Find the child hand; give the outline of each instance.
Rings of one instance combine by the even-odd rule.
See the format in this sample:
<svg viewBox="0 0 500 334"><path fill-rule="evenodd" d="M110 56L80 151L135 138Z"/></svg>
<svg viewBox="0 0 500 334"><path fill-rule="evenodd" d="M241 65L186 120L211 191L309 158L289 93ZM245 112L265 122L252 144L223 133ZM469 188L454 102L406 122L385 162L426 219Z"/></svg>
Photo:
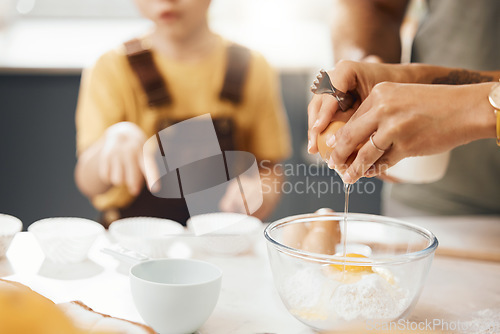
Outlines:
<svg viewBox="0 0 500 334"><path fill-rule="evenodd" d="M219 204L220 209L225 212L231 212L247 214L252 214L261 207L262 203L263 192L261 182L259 176L252 177L244 176L239 176L239 183L237 179L231 180L225 193ZM247 212L247 207L248 209L251 212Z"/></svg>
<svg viewBox="0 0 500 334"><path fill-rule="evenodd" d="M104 136L104 142L99 161L100 162L98 170L99 176L104 183L120 186L125 184L132 195L137 195L141 190L144 180L143 174L141 170L143 163L143 146L146 140L146 136L142 130L135 123L129 122L119 122L109 127Z"/></svg>

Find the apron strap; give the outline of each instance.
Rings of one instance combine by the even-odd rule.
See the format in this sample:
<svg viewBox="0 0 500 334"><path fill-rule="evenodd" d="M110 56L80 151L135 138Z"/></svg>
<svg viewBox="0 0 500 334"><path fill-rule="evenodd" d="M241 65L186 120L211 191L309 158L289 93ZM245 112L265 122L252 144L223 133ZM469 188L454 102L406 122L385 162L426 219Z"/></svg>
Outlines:
<svg viewBox="0 0 500 334"><path fill-rule="evenodd" d="M145 186L139 195L126 207L107 210L102 214L101 221L106 227L113 221L120 218L139 216L151 216L172 219L185 225L190 215L183 193L180 198L158 198L152 195ZM137 76L144 91L147 95L149 106L158 106L173 103L164 78L155 65L150 48L144 46L138 38L125 43L126 54L131 67ZM226 99L233 103L237 104L242 101L243 86L250 61L251 55L250 50L235 44L228 46L228 57L223 87L220 93L220 99ZM234 126L232 118L219 118L213 119L215 129L222 152L234 150L233 131ZM172 124L172 120L164 119L160 130ZM226 160L223 152L224 163L226 170L226 176L229 177ZM182 186L178 177L179 187Z"/></svg>
<svg viewBox="0 0 500 334"><path fill-rule="evenodd" d="M125 45L126 53L129 63L136 74L148 98L148 106L156 106L164 104L170 104L172 101L164 80L156 66L149 48L145 47L140 39L133 39L123 44Z"/></svg>
<svg viewBox="0 0 500 334"><path fill-rule="evenodd" d="M168 88L162 75L159 71L154 62L150 48L144 46L140 39L132 39L124 44L128 60L133 70L137 76L148 98L148 104L151 106L157 106L171 103L172 99L168 91ZM237 44L231 44L227 50L227 60L226 71L223 86L219 96L221 100L228 100L234 104L238 104L242 101L244 81L249 67L251 57L251 53L249 49Z"/></svg>
<svg viewBox="0 0 500 334"><path fill-rule="evenodd" d="M228 48L228 57L225 76L223 86L219 96L221 100L225 99L235 104L239 104L242 100L243 96L243 88L245 79L249 66L251 57L251 53L249 49L240 45L232 43Z"/></svg>

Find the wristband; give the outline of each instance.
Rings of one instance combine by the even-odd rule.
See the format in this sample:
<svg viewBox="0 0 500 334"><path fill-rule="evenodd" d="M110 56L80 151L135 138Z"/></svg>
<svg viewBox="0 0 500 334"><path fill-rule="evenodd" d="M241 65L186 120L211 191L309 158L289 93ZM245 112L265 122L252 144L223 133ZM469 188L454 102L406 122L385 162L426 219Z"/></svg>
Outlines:
<svg viewBox="0 0 500 334"><path fill-rule="evenodd" d="M489 95L489 101L495 110L494 110L496 118L496 135L497 145L500 146L500 83L496 83L492 88Z"/></svg>

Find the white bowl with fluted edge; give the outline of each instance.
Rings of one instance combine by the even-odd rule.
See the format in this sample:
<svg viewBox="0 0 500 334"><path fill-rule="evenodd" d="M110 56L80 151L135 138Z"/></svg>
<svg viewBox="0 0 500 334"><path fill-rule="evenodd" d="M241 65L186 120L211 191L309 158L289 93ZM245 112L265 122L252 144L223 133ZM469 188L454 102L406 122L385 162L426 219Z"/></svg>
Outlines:
<svg viewBox="0 0 500 334"><path fill-rule="evenodd" d="M54 263L61 264L78 263L87 259L89 249L95 241L98 236L104 231L104 227L100 224L89 219L73 217L54 217L39 220L35 222L28 227L28 231L34 235L46 257L46 259Z"/></svg>
<svg viewBox="0 0 500 334"><path fill-rule="evenodd" d="M0 258L4 257L16 233L22 231L22 224L21 220L16 217L6 214L0 214Z"/></svg>
<svg viewBox="0 0 500 334"><path fill-rule="evenodd" d="M144 255L150 258L162 258L167 257L170 247L175 239L175 235L183 234L185 230L181 224L175 221L167 219L151 217L130 217L117 220L110 225L109 230L112 237L120 246Z"/></svg>
<svg viewBox="0 0 500 334"><path fill-rule="evenodd" d="M191 217L187 222L188 231L194 232L197 230L192 226L207 226L202 229L213 232L200 235L196 240L196 245L201 251L212 254L229 256L242 254L251 250L260 234L263 227L262 221L255 217L237 213L228 213L218 212L198 215Z"/></svg>

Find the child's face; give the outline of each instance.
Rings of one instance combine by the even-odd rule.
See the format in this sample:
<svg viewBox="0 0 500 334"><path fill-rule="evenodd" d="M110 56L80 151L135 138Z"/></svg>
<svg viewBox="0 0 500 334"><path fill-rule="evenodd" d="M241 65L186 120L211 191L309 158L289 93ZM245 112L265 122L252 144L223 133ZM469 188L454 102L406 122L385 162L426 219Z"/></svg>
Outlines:
<svg viewBox="0 0 500 334"><path fill-rule="evenodd" d="M135 0L137 6L139 10L144 17L153 21L159 29L168 31L174 37L180 37L187 36L198 29L205 26L207 18L207 13L211 0Z"/></svg>

